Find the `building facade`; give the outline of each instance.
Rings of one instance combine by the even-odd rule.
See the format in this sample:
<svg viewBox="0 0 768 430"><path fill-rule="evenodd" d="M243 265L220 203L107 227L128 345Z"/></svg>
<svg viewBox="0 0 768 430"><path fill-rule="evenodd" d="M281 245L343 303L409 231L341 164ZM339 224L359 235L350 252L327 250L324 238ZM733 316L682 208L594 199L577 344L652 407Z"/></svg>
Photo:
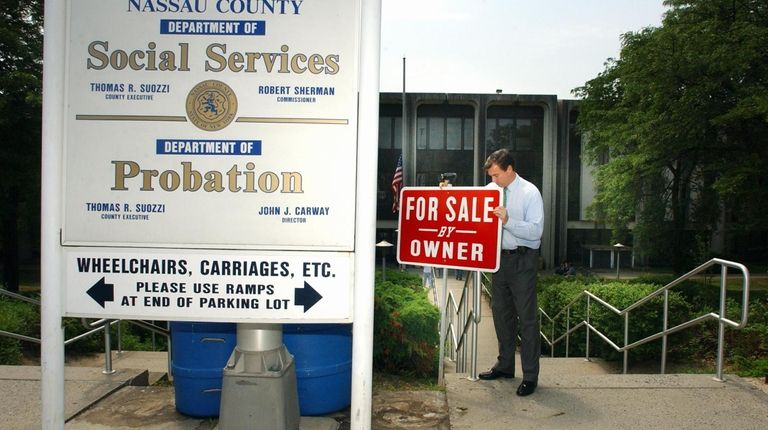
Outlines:
<svg viewBox="0 0 768 430"><path fill-rule="evenodd" d="M594 195L591 171L581 158L582 142L576 131L576 101L559 99L552 95L406 93L404 102L402 93L381 93L379 117L377 219L377 240L387 240L393 243L397 240L397 213L392 211L393 201L391 182L398 158L403 155L404 186L436 186L442 173L456 173L455 186L483 186L491 181L482 168L487 155L500 148L509 148L515 154L518 173L538 187L544 200L545 223L541 251L543 268L552 268L566 258L585 265L588 244L608 244L611 232L587 220L585 212Z"/></svg>

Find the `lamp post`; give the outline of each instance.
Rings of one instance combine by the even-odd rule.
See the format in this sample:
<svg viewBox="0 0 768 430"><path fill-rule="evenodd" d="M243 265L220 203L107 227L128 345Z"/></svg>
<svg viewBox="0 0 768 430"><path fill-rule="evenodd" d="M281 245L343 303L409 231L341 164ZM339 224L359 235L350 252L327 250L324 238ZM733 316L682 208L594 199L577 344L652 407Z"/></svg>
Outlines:
<svg viewBox="0 0 768 430"><path fill-rule="evenodd" d="M620 261L620 254L621 250L625 247L622 243L617 243L613 245L613 246L616 251L616 279L619 279Z"/></svg>
<svg viewBox="0 0 768 430"><path fill-rule="evenodd" d="M376 244L376 247L381 248L382 248L382 281L385 281L385 267L386 249L390 247L395 246L384 239Z"/></svg>

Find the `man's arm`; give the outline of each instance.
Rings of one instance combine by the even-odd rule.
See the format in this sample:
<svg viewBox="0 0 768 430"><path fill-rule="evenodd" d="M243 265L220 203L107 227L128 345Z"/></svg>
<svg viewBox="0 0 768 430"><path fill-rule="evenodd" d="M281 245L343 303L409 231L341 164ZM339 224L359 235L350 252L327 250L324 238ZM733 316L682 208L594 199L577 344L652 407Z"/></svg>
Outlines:
<svg viewBox="0 0 768 430"><path fill-rule="evenodd" d="M543 224L544 220L543 205L543 201L539 192L532 192L525 195L526 201L524 215L524 219L520 220L509 219L502 227L515 237L522 239L533 241L540 240L543 233Z"/></svg>

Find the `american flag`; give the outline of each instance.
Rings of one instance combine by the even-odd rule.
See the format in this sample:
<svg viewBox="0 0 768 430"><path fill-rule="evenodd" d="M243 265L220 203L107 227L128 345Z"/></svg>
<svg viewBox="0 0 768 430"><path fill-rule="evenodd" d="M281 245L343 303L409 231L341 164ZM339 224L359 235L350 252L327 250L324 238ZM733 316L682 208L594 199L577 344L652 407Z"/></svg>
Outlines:
<svg viewBox="0 0 768 430"><path fill-rule="evenodd" d="M401 153L398 160L391 185L391 189L393 194L393 200L392 213L399 211L399 193L403 185L402 153Z"/></svg>

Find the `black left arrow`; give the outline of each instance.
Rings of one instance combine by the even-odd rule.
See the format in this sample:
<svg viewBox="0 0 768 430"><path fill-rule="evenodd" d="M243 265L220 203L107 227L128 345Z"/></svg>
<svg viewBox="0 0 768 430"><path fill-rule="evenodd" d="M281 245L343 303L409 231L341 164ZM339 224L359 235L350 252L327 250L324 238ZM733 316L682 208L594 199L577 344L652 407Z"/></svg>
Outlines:
<svg viewBox="0 0 768 430"><path fill-rule="evenodd" d="M87 294L99 304L103 309L105 306L105 302L110 302L114 301L114 284L107 284L104 276L100 280L87 290Z"/></svg>
<svg viewBox="0 0 768 430"><path fill-rule="evenodd" d="M304 306L304 314L315 304L323 297L305 281L304 284L304 288L297 288L295 291L295 297L294 301L296 306Z"/></svg>

